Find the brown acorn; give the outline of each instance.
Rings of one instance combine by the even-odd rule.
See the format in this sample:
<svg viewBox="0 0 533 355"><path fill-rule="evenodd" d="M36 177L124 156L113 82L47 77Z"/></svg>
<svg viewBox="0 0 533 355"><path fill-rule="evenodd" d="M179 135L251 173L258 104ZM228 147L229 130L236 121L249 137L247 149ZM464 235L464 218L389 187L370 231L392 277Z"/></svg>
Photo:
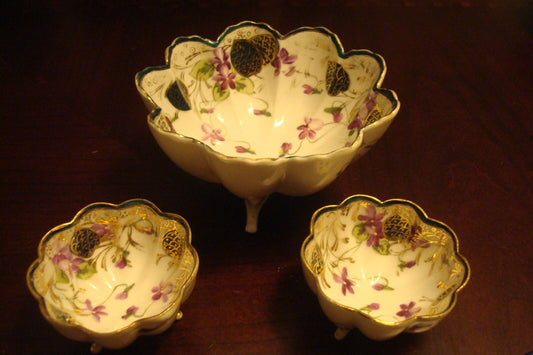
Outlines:
<svg viewBox="0 0 533 355"><path fill-rule="evenodd" d="M100 243L100 237L96 232L89 228L83 228L75 232L71 240L70 247L73 254L80 257L86 258L91 257L94 251Z"/></svg>

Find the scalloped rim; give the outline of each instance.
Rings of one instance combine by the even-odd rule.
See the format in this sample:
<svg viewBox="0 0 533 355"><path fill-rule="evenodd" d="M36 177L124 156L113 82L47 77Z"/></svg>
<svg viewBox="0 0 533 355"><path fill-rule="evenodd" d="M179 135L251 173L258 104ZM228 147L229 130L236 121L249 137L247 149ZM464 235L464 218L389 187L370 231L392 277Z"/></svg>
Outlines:
<svg viewBox="0 0 533 355"><path fill-rule="evenodd" d="M300 250L300 256L303 264L314 277L317 291L330 303L347 310L357 313L363 317L373 322L381 325L394 327L401 326L407 329L409 325L419 320L436 320L445 316L454 308L457 301L457 293L467 285L471 275L471 270L468 261L459 251L459 241L457 236L453 230L446 224L440 221L430 218L423 209L414 202L403 199L391 199L383 201L368 195L359 194L348 197L338 205L327 205L315 211L311 219L310 226L310 233L304 241ZM450 303L445 311L431 315L427 315L415 316L408 319L396 322L383 321L375 318L361 311L360 309L344 305L332 299L323 292L319 286L317 275L310 266L305 255L305 251L307 247L314 239L314 225L319 216L329 211L337 210L354 202L361 200L372 202L382 207L397 204L402 204L413 208L415 211L424 222L437 227L442 228L451 235L454 243L455 256L462 262L465 268L465 274L461 283L451 296Z"/></svg>
<svg viewBox="0 0 533 355"><path fill-rule="evenodd" d="M178 313L183 296L183 291L193 285L196 277L199 266L199 258L195 248L191 245L192 235L191 230L187 221L181 216L177 214L162 212L156 205L149 201L144 199L131 199L119 204L115 204L104 202L98 202L87 205L78 212L76 214L71 221L57 226L48 231L42 238L38 246L38 258L29 266L26 276L27 285L32 295L38 302L40 310L45 319L53 325L57 324L62 327L77 330L87 335L93 342L98 337L107 337L117 335L133 328L137 328L134 339L138 337L144 329L149 331L153 330L153 326L149 328L143 328L143 323L148 323L163 316L175 308ZM137 320L122 328L108 332L95 332L77 324L70 324L56 321L48 312L46 308L46 303L43 296L35 289L32 280L34 271L43 260L45 245L52 236L63 230L75 225L82 216L93 209L102 208L108 208L117 210L139 204L144 205L154 211L159 217L176 220L186 228L189 236L187 246L193 257L194 261L194 266L188 278L167 308L158 314Z"/></svg>
<svg viewBox="0 0 533 355"><path fill-rule="evenodd" d="M284 159L327 156L338 151L354 148L364 134L364 131L373 126L393 119L399 111L400 103L396 93L392 90L388 89L380 88L385 76L387 69L386 64L382 56L369 50L364 49L352 50L345 52L340 40L336 34L324 27L310 27L304 26L293 30L284 35L279 32L266 23L260 23L252 21L244 21L235 25L227 27L215 41L203 38L197 35L187 36L181 36L175 39L170 46L165 49L165 64L160 66L154 66L148 67L142 70L135 75L135 83L138 90L144 98L150 102L154 108L147 117L148 124L161 133L178 136L182 139L189 140L202 146L216 155L223 159L234 159L252 162L271 161L278 161ZM170 55L175 46L186 41L197 41L215 48L228 34L243 26L256 26L268 31L280 41L290 36L301 32L310 31L315 31L329 36L337 49L337 53L341 58L345 59L352 56L364 54L374 57L379 64L381 71L378 79L374 85L373 90L388 98L391 102L393 109L388 115L382 117L377 121L363 128L358 131L358 136L350 146L337 149L327 153L320 153L301 156L288 156L269 158L265 157L259 158L229 156L215 150L211 147L198 139L175 132L168 132L162 130L152 122L152 118L159 114L161 110L142 87L141 82L143 77L150 72L158 70L170 69Z"/></svg>

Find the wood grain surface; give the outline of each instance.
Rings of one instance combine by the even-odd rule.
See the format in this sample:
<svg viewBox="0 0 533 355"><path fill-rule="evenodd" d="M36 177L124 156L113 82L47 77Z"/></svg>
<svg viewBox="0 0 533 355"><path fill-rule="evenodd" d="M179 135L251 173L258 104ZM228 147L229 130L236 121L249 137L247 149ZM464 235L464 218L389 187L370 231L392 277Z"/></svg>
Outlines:
<svg viewBox="0 0 533 355"><path fill-rule="evenodd" d="M201 258L196 289L182 309L185 317L161 335L140 338L127 349L102 353L125 354L136 351L145 354L323 354L335 353L442 354L524 354L533 350L533 183L532 16L527 2L483 1L341 1L337 2L301 1L135 1L24 1L1 4L0 59L1 98L0 247L0 354L89 354L89 345L64 338L45 321L26 286L25 271L36 257L39 240L52 227L71 220L75 213L89 203L100 201L117 203L133 198L146 198L167 212L179 213L189 221L193 232L193 242ZM361 159L351 165L333 184L313 195L299 198L274 194L263 208L257 235L244 232L245 214L244 203L219 185L198 180L176 167L162 152L148 130L145 119L147 112L134 86L134 74L147 66L164 64L164 50L175 37L197 34L214 40L226 27L244 20L264 21L283 33L301 26L326 26L338 35L345 49L370 49L384 56L388 73L382 86L396 91L402 104L398 116L382 139ZM469 261L473 272L469 283L460 293L455 310L435 328L422 334L405 334L388 341L374 342L354 330L342 342L333 339L334 325L322 314L316 298L306 285L300 266L299 249L308 232L311 214L321 206L338 203L347 197L361 192L381 199L402 198L416 202L432 217L445 222L459 235L461 252Z"/></svg>

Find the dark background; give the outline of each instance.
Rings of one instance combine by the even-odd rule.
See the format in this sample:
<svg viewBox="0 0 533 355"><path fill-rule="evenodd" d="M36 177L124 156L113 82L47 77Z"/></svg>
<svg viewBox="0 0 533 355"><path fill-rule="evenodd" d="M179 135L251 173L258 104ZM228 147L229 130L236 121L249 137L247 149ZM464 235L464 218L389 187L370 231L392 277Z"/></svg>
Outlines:
<svg viewBox="0 0 533 355"><path fill-rule="evenodd" d="M182 309L185 317L160 336L139 338L131 347L112 353L185 354L259 353L264 354L343 353L441 354L524 354L533 349L533 242L532 135L532 42L531 1L274 1L99 1L14 1L0 4L0 78L1 82L0 263L0 354L50 354L89 353L89 345L64 339L43 318L25 283L25 271L36 257L39 240L50 228L68 221L85 205L98 201L117 203L136 197L151 200L164 211L178 213L188 219L193 231L193 243L201 256L197 287ZM346 49L366 48L383 55L389 67L383 86L396 91L403 106L386 135L361 159L350 166L333 184L314 195L296 198L274 194L262 209L257 235L244 233L245 211L243 202L220 186L195 179L172 164L160 150L144 122L147 112L134 86L134 74L147 66L164 64L164 50L175 37L195 34L215 40L225 28L244 20L266 22L283 34L300 26L326 26L338 35ZM371 342L354 329L343 341L333 340L334 325L322 314L316 298L306 286L300 267L299 247L309 231L309 221L314 210L361 192L381 199L402 198L417 202L431 217L446 222L459 235L461 252L469 261L473 272L469 284L460 292L455 310L433 330L420 334L405 334L384 342Z"/></svg>

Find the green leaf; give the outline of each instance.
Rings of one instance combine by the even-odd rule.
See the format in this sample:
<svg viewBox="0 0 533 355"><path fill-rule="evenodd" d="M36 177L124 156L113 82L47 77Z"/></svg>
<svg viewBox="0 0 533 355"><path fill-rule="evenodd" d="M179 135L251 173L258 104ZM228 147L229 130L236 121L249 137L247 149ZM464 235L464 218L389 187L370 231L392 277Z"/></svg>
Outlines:
<svg viewBox="0 0 533 355"><path fill-rule="evenodd" d="M228 98L229 94L229 90L227 89L222 89L220 83L218 82L214 85L213 90L213 99L216 101L222 101Z"/></svg>
<svg viewBox="0 0 533 355"><path fill-rule="evenodd" d="M246 77L240 76L238 76L235 80L236 90L244 94L250 95L254 93L254 85L252 80Z"/></svg>
<svg viewBox="0 0 533 355"><path fill-rule="evenodd" d="M215 67L210 63L210 59L205 59L197 62L193 67L190 74L192 76L196 79L205 81L212 77L215 69Z"/></svg>
<svg viewBox="0 0 533 355"><path fill-rule="evenodd" d="M67 283L67 285L70 281L70 280L67 274L62 270L56 267L56 282L59 283Z"/></svg>
<svg viewBox="0 0 533 355"><path fill-rule="evenodd" d="M376 246L374 245L373 247L375 251L382 255L389 255L389 242L386 238L382 238L382 240L381 238L378 246Z"/></svg>
<svg viewBox="0 0 533 355"><path fill-rule="evenodd" d="M352 230L352 234L356 239L357 241L361 242L366 241L369 237L365 232L364 223L357 223L359 224L355 224Z"/></svg>
<svg viewBox="0 0 533 355"><path fill-rule="evenodd" d="M85 280L89 279L94 274L97 272L96 268L90 263L87 261L85 261L79 264L80 268L77 272L76 275L77 278Z"/></svg>
<svg viewBox="0 0 533 355"><path fill-rule="evenodd" d="M333 114L331 113L333 113L341 111L341 108L339 107L331 106L333 107L328 107L323 110L327 113Z"/></svg>

